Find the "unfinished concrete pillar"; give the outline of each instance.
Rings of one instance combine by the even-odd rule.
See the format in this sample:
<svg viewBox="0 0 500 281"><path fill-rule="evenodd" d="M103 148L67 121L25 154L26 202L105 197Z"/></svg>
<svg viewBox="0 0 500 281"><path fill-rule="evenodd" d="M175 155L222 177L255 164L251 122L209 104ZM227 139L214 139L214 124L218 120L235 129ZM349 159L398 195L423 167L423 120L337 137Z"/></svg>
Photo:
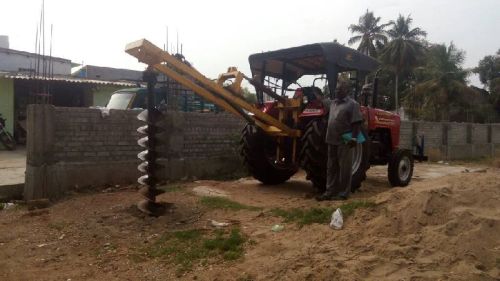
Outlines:
<svg viewBox="0 0 500 281"><path fill-rule="evenodd" d="M52 157L54 144L54 111L55 109L53 105L47 105L33 104L27 106L27 157L24 194L24 198L28 200L51 197L50 185L47 181L47 172L49 167L53 161Z"/></svg>

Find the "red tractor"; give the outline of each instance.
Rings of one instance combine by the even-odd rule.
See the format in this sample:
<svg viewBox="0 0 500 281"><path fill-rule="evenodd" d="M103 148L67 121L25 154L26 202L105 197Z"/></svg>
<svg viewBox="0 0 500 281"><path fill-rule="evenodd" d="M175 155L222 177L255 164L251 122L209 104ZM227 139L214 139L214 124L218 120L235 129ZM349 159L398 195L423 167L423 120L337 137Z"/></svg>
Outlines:
<svg viewBox="0 0 500 281"><path fill-rule="evenodd" d="M281 154L282 159L277 159L278 139L268 134L256 126L249 123L243 131L241 142L241 153L250 172L255 178L266 184L277 184L288 180L301 167L306 171L307 177L319 191L324 191L326 183L327 145L325 141L328 111L314 93L324 94L322 90L313 84L319 79L327 80L323 89L330 93L329 97L333 100L338 77L352 80L352 97L360 102L364 120L363 133L367 136L367 141L353 148L352 187L353 192L360 187L361 183L366 177L366 172L371 165L388 165L388 176L391 186L407 186L412 177L414 159L411 150L399 148L400 126L400 117L396 114L377 108L378 95L376 71L380 64L376 60L357 51L335 43L319 43L269 52L254 54L249 57L250 65L254 80L258 82L256 89L257 95L257 106L261 111L278 118L279 112L279 101L265 101L265 91L258 85L265 85L284 96L291 90L294 97L303 99L296 125L289 119L284 122L303 132L297 145L298 163L291 162L293 149L290 139L281 140L286 151ZM306 76L316 77L312 86L302 86L297 84L298 79ZM361 82L365 81L370 73L375 77L371 85L365 85L361 91Z"/></svg>
<svg viewBox="0 0 500 281"><path fill-rule="evenodd" d="M354 147L352 189L357 190L366 176L366 172L370 165L388 165L388 177L392 186L407 186L412 177L414 157L411 150L399 148L400 119L398 115L377 108L378 94L377 88L378 80L376 71L380 65L376 60L359 52L336 43L321 43L255 54L249 57L252 79L233 68L229 68L228 72L220 75L217 81L210 80L191 66L143 39L127 45L126 52L189 89L205 99L248 122L241 135L241 154L251 175L265 184L277 184L285 182L301 168L305 170L308 178L319 191L324 191L326 182L327 150L325 139L328 112L321 101L315 98L319 95L333 97L338 79L349 79L352 83L352 96L361 103L365 120L363 131L367 141ZM256 88L257 104L250 104L243 98L241 84L244 79ZM324 82L323 90L314 85L318 80ZM374 79L372 83L364 83L370 77Z"/></svg>

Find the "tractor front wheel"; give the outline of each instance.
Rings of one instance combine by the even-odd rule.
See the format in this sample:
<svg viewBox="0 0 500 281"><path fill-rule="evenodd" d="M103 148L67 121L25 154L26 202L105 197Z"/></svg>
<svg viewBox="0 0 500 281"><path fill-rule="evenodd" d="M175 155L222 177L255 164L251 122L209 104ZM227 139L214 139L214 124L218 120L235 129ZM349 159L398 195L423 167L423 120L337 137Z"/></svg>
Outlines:
<svg viewBox="0 0 500 281"><path fill-rule="evenodd" d="M413 157L411 151L403 149L398 149L392 153L391 158L388 165L388 178L390 183L392 187L399 186L403 187L408 185L411 180L413 172L414 164Z"/></svg>
<svg viewBox="0 0 500 281"><path fill-rule="evenodd" d="M276 156L277 143L274 138L266 134L261 130L253 125L247 124L243 130L240 141L240 153L243 159L245 165L252 176L264 184L273 185L282 183L286 181L297 172L298 168L297 165L291 163L287 164L282 161L277 161Z"/></svg>

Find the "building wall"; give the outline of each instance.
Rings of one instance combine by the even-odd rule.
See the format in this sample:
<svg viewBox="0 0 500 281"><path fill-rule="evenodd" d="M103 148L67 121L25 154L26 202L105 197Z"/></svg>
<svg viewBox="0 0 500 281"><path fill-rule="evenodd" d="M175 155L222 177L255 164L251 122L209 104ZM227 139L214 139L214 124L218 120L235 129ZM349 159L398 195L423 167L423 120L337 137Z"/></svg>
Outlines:
<svg viewBox="0 0 500 281"><path fill-rule="evenodd" d="M6 122L6 129L13 135L14 113L14 81L11 79L0 78L0 113L2 114L3 118L7 119Z"/></svg>
<svg viewBox="0 0 500 281"><path fill-rule="evenodd" d="M113 81L125 81L123 80L132 81L142 81L142 76L143 72L134 70L113 68L109 67L104 67L88 65L81 68L80 73L75 73L76 76L81 77L92 79L99 79Z"/></svg>
<svg viewBox="0 0 500 281"><path fill-rule="evenodd" d="M35 65L37 60L37 55L31 53L1 48L0 51L0 71L13 72L28 72L29 69L35 69ZM53 58L52 62L54 75L71 75L71 61L58 58ZM48 63L48 57L46 62Z"/></svg>

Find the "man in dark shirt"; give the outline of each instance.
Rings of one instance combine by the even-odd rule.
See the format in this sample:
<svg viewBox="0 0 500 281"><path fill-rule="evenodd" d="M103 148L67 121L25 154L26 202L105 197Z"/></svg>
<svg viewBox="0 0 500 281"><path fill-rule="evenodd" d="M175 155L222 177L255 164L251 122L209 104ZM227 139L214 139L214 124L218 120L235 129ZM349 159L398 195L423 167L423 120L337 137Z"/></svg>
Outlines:
<svg viewBox="0 0 500 281"><path fill-rule="evenodd" d="M348 96L350 91L350 87L349 82L339 81L337 85L335 99L333 100L324 99L323 102L326 108L329 108L329 116L326 137L326 142L328 146L327 180L326 185L326 191L315 199L319 201L335 199L344 200L348 198L351 190L352 168L352 148L357 145L357 139L363 119L359 104ZM345 135L351 132L351 137L346 139Z"/></svg>

